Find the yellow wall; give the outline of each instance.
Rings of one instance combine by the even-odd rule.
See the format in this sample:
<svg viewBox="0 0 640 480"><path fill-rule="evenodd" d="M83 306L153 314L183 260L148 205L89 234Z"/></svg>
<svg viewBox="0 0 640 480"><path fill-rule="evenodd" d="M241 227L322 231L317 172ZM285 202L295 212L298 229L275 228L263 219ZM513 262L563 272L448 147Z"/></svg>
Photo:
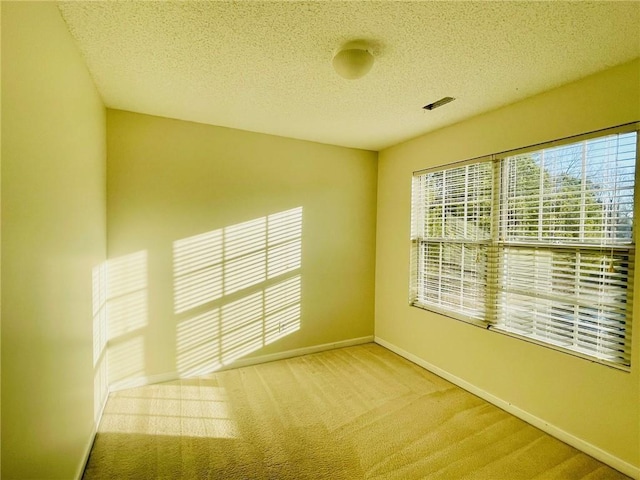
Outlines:
<svg viewBox="0 0 640 480"><path fill-rule="evenodd" d="M165 374L191 375L225 366L235 358L247 358L373 335L373 314L377 153L369 152L108 109L108 229L110 337L109 344L110 382L117 387L145 377L155 379Z"/></svg>
<svg viewBox="0 0 640 480"><path fill-rule="evenodd" d="M635 466L639 467L640 423L640 308L635 307L632 371L627 373L437 315L408 305L410 233L410 192L412 171L534 144L633 121L640 120L640 61L636 61L435 132L382 151L379 158L376 287L376 336L469 383Z"/></svg>
<svg viewBox="0 0 640 480"><path fill-rule="evenodd" d="M54 3L2 2L2 339L2 478L73 478L79 471L104 395L104 351L94 352L94 332L107 338L103 323L106 296L91 294L107 290L111 313L109 338L110 382L158 380L163 375L188 375L216 368L236 358L249 358L372 335L375 266L375 335L477 387L633 465L639 466L640 334L633 338L632 372L625 373L407 306L411 171L567 136L640 119L640 65L637 61L387 149L378 156L374 153L112 110L106 112ZM109 252L109 289L104 282L107 243ZM638 304L632 328L640 333Z"/></svg>
<svg viewBox="0 0 640 480"><path fill-rule="evenodd" d="M94 375L92 357L92 269L105 260L106 249L105 140L105 111L79 52L75 47L54 3L2 2L2 401L2 478L73 478L78 474L94 428Z"/></svg>

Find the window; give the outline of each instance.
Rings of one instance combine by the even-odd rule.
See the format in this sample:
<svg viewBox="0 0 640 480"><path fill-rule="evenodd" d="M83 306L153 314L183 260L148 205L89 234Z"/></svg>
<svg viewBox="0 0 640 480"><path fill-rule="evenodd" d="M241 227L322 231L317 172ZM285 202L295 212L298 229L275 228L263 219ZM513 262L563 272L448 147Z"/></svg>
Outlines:
<svg viewBox="0 0 640 480"><path fill-rule="evenodd" d="M630 366L630 358L634 252L633 228L634 198L638 137L636 124L545 145L474 160L448 168L416 172L413 177L412 220L411 304L498 331L624 368Z"/></svg>

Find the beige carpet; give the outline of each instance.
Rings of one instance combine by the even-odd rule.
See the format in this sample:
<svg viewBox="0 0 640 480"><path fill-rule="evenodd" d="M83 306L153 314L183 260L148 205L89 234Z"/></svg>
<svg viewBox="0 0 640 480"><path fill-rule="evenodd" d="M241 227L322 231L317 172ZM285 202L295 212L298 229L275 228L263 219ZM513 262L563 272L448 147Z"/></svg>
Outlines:
<svg viewBox="0 0 640 480"><path fill-rule="evenodd" d="M620 479L628 477L377 345L367 344L167 383L118 392L110 396L83 479L292 479L473 479Z"/></svg>

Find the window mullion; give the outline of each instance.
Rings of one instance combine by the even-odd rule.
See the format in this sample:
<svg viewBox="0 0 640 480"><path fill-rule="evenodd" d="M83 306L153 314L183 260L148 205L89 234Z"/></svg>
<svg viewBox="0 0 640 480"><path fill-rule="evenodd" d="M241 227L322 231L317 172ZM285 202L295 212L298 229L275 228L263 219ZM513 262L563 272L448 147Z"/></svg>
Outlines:
<svg viewBox="0 0 640 480"><path fill-rule="evenodd" d="M441 217L441 232L442 232L441 236L444 237L446 236L445 230L446 220L446 213L445 209L446 203L446 190L447 174L446 170L442 172L442 193L441 197L442 199L441 206L442 210Z"/></svg>
<svg viewBox="0 0 640 480"><path fill-rule="evenodd" d="M587 187L586 180L586 173L587 167L586 163L587 159L587 151L586 142L583 142L581 152L581 191L580 214L579 233L579 237L580 241L585 241L586 216L586 191Z"/></svg>
<svg viewBox="0 0 640 480"><path fill-rule="evenodd" d="M538 201L538 227L537 232L538 236L538 240L542 240L543 232L543 226L544 204L544 185L545 163L545 154L543 149L541 154L539 178Z"/></svg>
<svg viewBox="0 0 640 480"><path fill-rule="evenodd" d="M501 266L499 246L500 230L500 226L502 215L500 205L502 175L501 160L492 158L492 181L491 204L491 224L490 233L491 237L488 248L486 290L485 321L489 326L497 322L500 282L500 272Z"/></svg>
<svg viewBox="0 0 640 480"><path fill-rule="evenodd" d="M580 274L582 267L582 260L581 251L577 249L576 256L574 278L574 290L576 297L580 297ZM578 347L578 337L580 329L579 326L580 315L579 314L580 310L577 301L574 306L574 312L573 335L573 345Z"/></svg>

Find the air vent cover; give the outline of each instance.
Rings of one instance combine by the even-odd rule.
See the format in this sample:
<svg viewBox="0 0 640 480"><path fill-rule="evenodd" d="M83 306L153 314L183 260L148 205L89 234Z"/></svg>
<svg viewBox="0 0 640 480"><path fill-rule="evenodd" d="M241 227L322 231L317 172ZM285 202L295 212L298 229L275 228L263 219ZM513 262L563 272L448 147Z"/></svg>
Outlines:
<svg viewBox="0 0 640 480"><path fill-rule="evenodd" d="M452 97L444 97L434 102L429 104L422 107L423 109L428 110L432 110L439 107L451 102L456 99Z"/></svg>

